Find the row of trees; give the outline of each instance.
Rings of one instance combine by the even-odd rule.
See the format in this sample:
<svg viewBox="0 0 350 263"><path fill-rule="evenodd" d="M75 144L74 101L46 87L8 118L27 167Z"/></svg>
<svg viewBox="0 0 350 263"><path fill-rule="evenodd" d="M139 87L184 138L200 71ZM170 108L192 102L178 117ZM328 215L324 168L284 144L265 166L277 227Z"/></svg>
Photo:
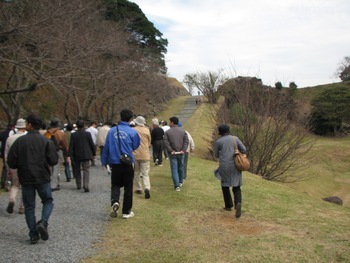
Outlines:
<svg viewBox="0 0 350 263"><path fill-rule="evenodd" d="M45 110L52 109L48 114L57 114L60 110L68 121L77 117L97 119L101 122L112 119L122 107L141 104L135 96L152 105L176 96L176 89L172 89L162 74L166 73L164 58L168 42L145 16L137 5L126 0L55 0L23 0L0 4L0 105L7 118L7 123L14 123L21 113L37 108L43 115Z"/></svg>

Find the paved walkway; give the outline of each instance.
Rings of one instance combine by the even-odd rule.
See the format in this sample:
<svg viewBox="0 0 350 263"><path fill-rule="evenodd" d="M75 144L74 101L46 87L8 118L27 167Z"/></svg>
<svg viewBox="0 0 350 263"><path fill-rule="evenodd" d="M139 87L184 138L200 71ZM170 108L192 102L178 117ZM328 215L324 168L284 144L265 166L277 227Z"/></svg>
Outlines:
<svg viewBox="0 0 350 263"><path fill-rule="evenodd" d="M187 120L191 117L198 106L196 103L197 96L192 96L187 99L184 109L183 109L174 116L177 116L182 124L185 124Z"/></svg>

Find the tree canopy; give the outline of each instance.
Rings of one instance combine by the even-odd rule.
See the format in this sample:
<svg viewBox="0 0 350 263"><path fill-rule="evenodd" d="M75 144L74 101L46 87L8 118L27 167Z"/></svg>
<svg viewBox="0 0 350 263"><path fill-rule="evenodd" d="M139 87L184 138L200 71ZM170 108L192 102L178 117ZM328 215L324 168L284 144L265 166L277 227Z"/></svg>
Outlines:
<svg viewBox="0 0 350 263"><path fill-rule="evenodd" d="M168 43L167 39L163 38L163 34L156 28L153 23L149 21L137 4L130 2L127 0L105 0L106 8L106 18L114 21L123 23L127 32L130 32L130 36L129 41L141 47L144 52L145 56L152 57L161 65L162 73L168 72L165 66L164 56L167 52L167 47Z"/></svg>
<svg viewBox="0 0 350 263"><path fill-rule="evenodd" d="M327 89L317 96L312 100L311 105L313 106L311 124L315 133L320 135L331 132L335 135L342 130L344 123L350 123L350 89L344 86L339 88Z"/></svg>

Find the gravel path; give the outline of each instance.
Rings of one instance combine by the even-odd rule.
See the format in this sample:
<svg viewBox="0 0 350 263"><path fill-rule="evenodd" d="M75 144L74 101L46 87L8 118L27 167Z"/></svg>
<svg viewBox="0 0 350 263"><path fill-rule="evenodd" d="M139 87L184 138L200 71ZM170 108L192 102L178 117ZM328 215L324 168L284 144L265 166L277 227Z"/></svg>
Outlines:
<svg viewBox="0 0 350 263"><path fill-rule="evenodd" d="M0 199L0 262L4 263L11 262L29 262L58 262L62 263L67 262L79 262L83 259L94 253L94 249L93 244L99 241L104 226L111 220L109 216L110 184L110 177L101 165L100 160L96 160L96 166L90 168L90 192L86 193L82 190L77 190L75 184L75 180L66 183L65 176L62 177L61 190L53 192L54 204L54 209L51 215L49 223L49 241L44 241L40 240L38 244L30 245L29 242L28 231L24 215L18 213L18 207L17 202L13 214L8 214L6 210L8 202L8 194L1 194ZM37 197L37 208L36 212L37 220L40 219L41 208L42 206L39 197ZM63 166L61 170L63 173Z"/></svg>
<svg viewBox="0 0 350 263"><path fill-rule="evenodd" d="M38 244L30 245L29 242L28 231L24 215L18 213L18 194L13 214L8 214L6 210L8 202L8 193L0 195L0 263L37 263L41 262L50 263L70 263L79 262L83 259L88 257L96 252L93 245L100 240L105 225L112 220L109 216L110 184L110 177L102 166L99 159L96 159L96 166L90 168L90 192L85 194L83 190L76 190L75 181L66 182L63 167L61 169L61 190L53 192L54 204L54 209L51 215L49 223L49 241L44 241L40 240ZM198 106L195 101L197 97L193 96L188 99L186 103L185 108L176 114L183 124L192 116L193 112ZM39 197L37 197L37 208L36 212L37 220L39 220L42 206Z"/></svg>

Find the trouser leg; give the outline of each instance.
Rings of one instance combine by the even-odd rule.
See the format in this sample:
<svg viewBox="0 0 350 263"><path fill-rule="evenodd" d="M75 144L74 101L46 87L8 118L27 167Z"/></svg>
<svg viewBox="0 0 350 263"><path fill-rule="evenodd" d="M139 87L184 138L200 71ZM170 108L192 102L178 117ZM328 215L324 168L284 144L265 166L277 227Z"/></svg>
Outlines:
<svg viewBox="0 0 350 263"><path fill-rule="evenodd" d="M222 190L225 206L225 208L232 208L233 206L232 198L229 187L222 186Z"/></svg>

